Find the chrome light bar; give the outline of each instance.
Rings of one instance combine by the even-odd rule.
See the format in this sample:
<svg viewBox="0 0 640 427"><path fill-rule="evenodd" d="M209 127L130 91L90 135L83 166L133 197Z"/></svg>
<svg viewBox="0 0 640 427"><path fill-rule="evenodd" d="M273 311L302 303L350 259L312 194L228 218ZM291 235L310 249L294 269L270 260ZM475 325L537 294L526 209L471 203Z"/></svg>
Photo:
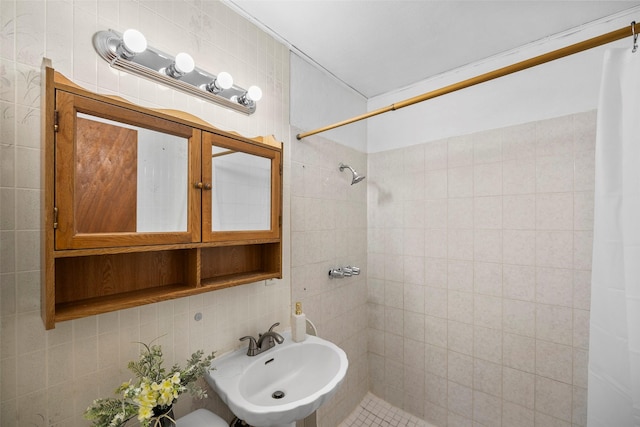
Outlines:
<svg viewBox="0 0 640 427"><path fill-rule="evenodd" d="M123 48L123 35L113 30L95 32L93 39L93 44L97 53L113 68L131 73L165 85L189 94L248 115L253 114L256 110L256 102L250 98L251 88L246 90L236 85L221 89L214 84L217 76L194 66L192 71L180 75L166 71L173 69L176 59L170 55L148 46L142 52L136 53Z"/></svg>

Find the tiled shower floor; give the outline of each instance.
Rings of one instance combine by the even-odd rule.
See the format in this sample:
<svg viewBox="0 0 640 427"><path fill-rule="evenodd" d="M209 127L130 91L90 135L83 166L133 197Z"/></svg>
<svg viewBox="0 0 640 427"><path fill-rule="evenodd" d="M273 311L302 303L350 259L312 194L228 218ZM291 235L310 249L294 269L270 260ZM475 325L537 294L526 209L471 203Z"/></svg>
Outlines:
<svg viewBox="0 0 640 427"><path fill-rule="evenodd" d="M405 412L370 393L367 393L356 409L338 426L341 427L435 427L425 421Z"/></svg>

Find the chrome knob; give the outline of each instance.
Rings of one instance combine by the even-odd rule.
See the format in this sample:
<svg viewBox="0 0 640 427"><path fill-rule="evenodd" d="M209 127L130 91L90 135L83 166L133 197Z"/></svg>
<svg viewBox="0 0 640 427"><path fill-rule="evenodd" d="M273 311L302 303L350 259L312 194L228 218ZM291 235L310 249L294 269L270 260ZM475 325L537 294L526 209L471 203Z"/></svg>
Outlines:
<svg viewBox="0 0 640 427"><path fill-rule="evenodd" d="M342 269L338 268L336 269L331 269L328 274L331 279L336 278L340 279L345 277L344 272Z"/></svg>

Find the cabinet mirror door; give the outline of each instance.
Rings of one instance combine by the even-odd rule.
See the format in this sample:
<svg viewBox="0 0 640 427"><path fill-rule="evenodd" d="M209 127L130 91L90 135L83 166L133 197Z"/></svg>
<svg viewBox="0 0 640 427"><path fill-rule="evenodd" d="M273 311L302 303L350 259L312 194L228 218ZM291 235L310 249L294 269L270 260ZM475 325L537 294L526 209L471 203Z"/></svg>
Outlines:
<svg viewBox="0 0 640 427"><path fill-rule="evenodd" d="M214 134L204 133L202 155L203 179L203 240L208 241L236 239L241 238L271 238L279 236L280 204L280 169L281 155L278 151L255 145Z"/></svg>
<svg viewBox="0 0 640 427"><path fill-rule="evenodd" d="M56 249L85 248L186 242L199 239L197 221L189 216L198 195L193 189L192 166L197 159L193 159L194 141L198 141L200 131L194 131L191 127L79 96L59 92L56 100L59 117L59 129L56 135L56 206L58 210Z"/></svg>

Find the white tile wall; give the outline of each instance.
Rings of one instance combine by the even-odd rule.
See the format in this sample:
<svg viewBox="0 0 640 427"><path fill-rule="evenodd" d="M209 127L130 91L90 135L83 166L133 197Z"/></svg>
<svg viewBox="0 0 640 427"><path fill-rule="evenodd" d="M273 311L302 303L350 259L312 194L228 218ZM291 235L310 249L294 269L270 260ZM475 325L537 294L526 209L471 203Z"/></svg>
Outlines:
<svg viewBox="0 0 640 427"><path fill-rule="evenodd" d="M371 391L437 426L468 425L497 427L572 425L583 426L586 422L586 379L593 207L595 112L589 112L369 155L369 260L368 283L370 375ZM390 234L414 242L424 242L424 249L383 238ZM424 366L409 366L407 354L424 354ZM413 374L400 379L390 374L403 368ZM403 188L401 183L407 186L425 184L422 196L414 189ZM399 280L397 269L411 271ZM398 354L396 346L404 346L404 355ZM423 295L424 303L414 302Z"/></svg>
<svg viewBox="0 0 640 427"><path fill-rule="evenodd" d="M318 411L318 426L336 426L354 410L368 391L367 322L388 326L390 335L399 337L403 334L404 312L393 307L402 306L405 297L411 297L411 285L403 291L401 270L393 274L399 276L397 285L377 281L371 286L380 301L387 296L394 306L385 307L380 304L378 312L367 312L367 221L366 212L367 180L351 186L351 173L338 171L340 162L350 165L362 174L367 175L366 155L323 138L316 136L293 142L291 147L292 163L292 189L291 193L292 227L292 301L301 301L308 318L314 322L321 337L331 340L345 350L349 359L349 368L346 379L336 395ZM388 354L395 355L380 373L391 385L400 383L405 374L401 363L403 351L403 340L388 340ZM390 248L392 254L402 253L404 245L402 236L389 231L377 236L379 246ZM362 275L341 279L329 279L328 269L348 265L361 267Z"/></svg>
<svg viewBox="0 0 640 427"><path fill-rule="evenodd" d="M110 1L2 0L0 6L0 224L0 425L7 427L34 425L43 426L87 426L81 415L93 398L110 396L117 385L131 376L126 363L139 355L136 342L157 339L163 346L167 365L182 363L197 349L223 352L238 346L238 337L259 332L277 321L287 326L290 312L289 245L290 156L288 115L289 105L289 54L287 49L217 1L198 2L170 1L154 2L131 0ZM155 107L184 110L226 130L233 130L250 137L272 134L284 143L284 279L267 288L263 282L57 324L55 330L45 331L40 316L40 169L40 66L43 55L50 58L55 69L86 89L123 96L133 102ZM247 117L129 75L112 71L93 49L90 38L97 31L111 28L121 31L133 26L145 33L151 45L168 52L189 51L202 68L215 72L227 70L242 87L257 83L265 92L256 114ZM196 406L208 406L227 418L231 414L214 399L202 402L180 399L177 416ZM203 313L203 321L195 322L194 314Z"/></svg>

